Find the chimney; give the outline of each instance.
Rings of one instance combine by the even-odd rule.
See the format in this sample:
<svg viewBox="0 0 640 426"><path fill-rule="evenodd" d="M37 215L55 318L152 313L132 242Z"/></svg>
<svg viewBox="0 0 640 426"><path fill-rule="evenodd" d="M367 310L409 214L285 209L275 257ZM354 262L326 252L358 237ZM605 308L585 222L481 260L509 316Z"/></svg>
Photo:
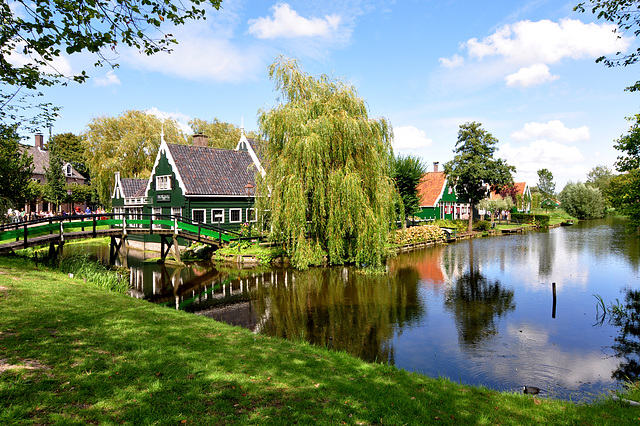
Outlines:
<svg viewBox="0 0 640 426"><path fill-rule="evenodd" d="M193 135L193 145L196 146L208 147L208 136L200 133L201 134L197 134Z"/></svg>
<svg viewBox="0 0 640 426"><path fill-rule="evenodd" d="M439 162L434 162L433 165L433 172L438 172L438 170Z"/></svg>
<svg viewBox="0 0 640 426"><path fill-rule="evenodd" d="M43 139L43 134L39 133L36 133L35 136L35 147L41 150L45 149L44 148Z"/></svg>

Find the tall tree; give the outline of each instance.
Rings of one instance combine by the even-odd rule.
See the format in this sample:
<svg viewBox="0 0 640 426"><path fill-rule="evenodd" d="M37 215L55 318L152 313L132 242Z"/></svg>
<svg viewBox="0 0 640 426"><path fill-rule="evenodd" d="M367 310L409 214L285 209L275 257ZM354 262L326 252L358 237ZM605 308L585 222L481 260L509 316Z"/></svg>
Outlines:
<svg viewBox="0 0 640 426"><path fill-rule="evenodd" d="M45 168L45 175L46 183L44 187L44 197L46 201L54 203L58 209L67 196L67 192L62 160L56 155L50 152L49 155L49 162L48 167Z"/></svg>
<svg viewBox="0 0 640 426"><path fill-rule="evenodd" d="M261 197L258 204L261 211L269 210L273 240L283 245L297 268L305 268L326 253L331 264L350 262L375 267L382 265L385 254L385 245L394 217L394 204L398 194L390 177L392 157L391 139L393 130L386 119L370 119L365 101L359 97L354 87L324 75L313 77L301 70L296 60L280 57L269 67L269 74L284 102L272 109L259 111L259 127L266 140L267 156L270 160L264 184L260 186Z"/></svg>
<svg viewBox="0 0 640 426"><path fill-rule="evenodd" d="M611 180L605 195L611 203L613 207L620 211L621 214L626 215L629 219L628 228L640 236L640 169L636 169L622 174L614 176Z"/></svg>
<svg viewBox="0 0 640 426"><path fill-rule="evenodd" d="M555 197L555 184L553 181L554 178L552 173L548 169L544 168L537 171L539 180L538 183L538 187L539 191L543 194L543 196L547 198L551 198Z"/></svg>
<svg viewBox="0 0 640 426"><path fill-rule="evenodd" d="M241 129L233 124L220 121L216 118L214 118L210 121L199 119L193 119L189 121L189 125L193 131L194 135L200 133L209 136L208 142L210 146L217 148L228 149L234 149L240 140L241 133ZM248 132L246 137L257 137L253 132Z"/></svg>
<svg viewBox="0 0 640 426"><path fill-rule="evenodd" d="M64 75L54 62L63 54L90 53L97 57L96 65L118 66L114 61L119 46L133 47L148 56L162 51L170 51L170 47L177 42L173 35L162 33L163 26L183 25L190 20L204 19L206 7L220 8L221 0L188 0L184 3L158 0L117 0L110 2L69 2L49 0L39 0L35 3L24 0L17 0L12 2L4 1L0 4L1 37L0 44L0 121L7 123L11 118L16 122L24 121L22 106L24 91L35 91L40 88L70 81L83 82L89 77L84 70L76 75ZM52 119L49 109L41 118ZM42 95L36 92L27 95Z"/></svg>
<svg viewBox="0 0 640 426"><path fill-rule="evenodd" d="M64 161L71 163L75 170L82 174L86 179L88 176L88 169L85 163L85 154L84 156L85 147L82 143L82 138L70 132L66 133L57 134L51 137L47 144L47 147L49 151Z"/></svg>
<svg viewBox="0 0 640 426"><path fill-rule="evenodd" d="M640 114L636 114L635 116L626 118L632 123L627 134L621 135L619 139L615 140L614 148L624 153L623 155L617 157L617 161L614 165L617 171L622 172L626 172L640 168Z"/></svg>
<svg viewBox="0 0 640 426"><path fill-rule="evenodd" d="M417 156L409 155L405 156L399 155L394 158L392 173L392 177L396 184L397 189L401 197L405 216L412 216L419 210L419 204L417 186L423 176L426 172L426 166L423 160Z"/></svg>
<svg viewBox="0 0 640 426"><path fill-rule="evenodd" d="M610 167L606 166L599 165L591 169L587 174L587 184L594 187L599 189L603 196L605 200L606 207L612 207L611 201L609 198L609 191L608 191L611 181L615 175L614 174Z"/></svg>
<svg viewBox="0 0 640 426"><path fill-rule="evenodd" d="M33 168L33 159L28 154L26 150L21 150L19 143L20 138L17 132L16 126L8 126L4 124L0 124L0 223L4 220L8 208L17 207L23 204L28 185L31 179Z"/></svg>
<svg viewBox="0 0 640 426"><path fill-rule="evenodd" d="M138 178L145 178L149 176L161 141L161 135L164 131L164 139L170 143L186 143L186 139L175 122L169 119L163 120L142 111L127 111L117 117L104 117L96 118L87 125L87 131L82 135L85 152L86 163L91 171L92 184L97 192L102 205L109 206L111 193L113 189L115 172L119 171L123 177Z"/></svg>
<svg viewBox="0 0 640 426"><path fill-rule="evenodd" d="M568 182L559 195L560 201L564 210L569 214L580 219L587 219L600 218L604 216L604 200L599 189L589 186L579 182L577 183Z"/></svg>
<svg viewBox="0 0 640 426"><path fill-rule="evenodd" d="M637 37L640 32L640 14L638 8L638 1L632 0L592 0L594 1L581 2L574 7L574 11L583 12L589 10L599 18L617 25L614 31L621 36L630 32ZM602 56L596 59L596 62L601 62L610 67L625 66L635 64L640 58L640 47L633 52L625 55L621 52L617 52L615 56L611 57ZM640 90L640 81L637 81L634 85L626 88L625 90L632 91Z"/></svg>
<svg viewBox="0 0 640 426"><path fill-rule="evenodd" d="M502 159L494 159L495 146L498 141L493 135L482 128L480 123L472 122L460 125L454 159L444 164L444 170L450 186L455 186L458 197L464 200L468 199L471 205L472 212L475 205L486 196L488 190L487 186L498 192L505 186L513 184L512 174L516 168L509 165ZM472 233L473 225L473 214L469 215L468 231Z"/></svg>

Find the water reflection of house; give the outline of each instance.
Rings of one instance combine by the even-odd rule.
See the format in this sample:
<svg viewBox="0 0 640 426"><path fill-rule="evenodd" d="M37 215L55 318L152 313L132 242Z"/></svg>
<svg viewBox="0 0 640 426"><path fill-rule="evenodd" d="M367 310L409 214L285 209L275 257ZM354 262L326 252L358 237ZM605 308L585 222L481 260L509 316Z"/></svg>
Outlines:
<svg viewBox="0 0 640 426"><path fill-rule="evenodd" d="M390 271L396 271L405 268L412 268L417 272L420 278L422 286L432 289L438 293L444 290L451 278L450 272L445 267L444 256L448 249L446 245L437 244L431 247L413 252L404 253L398 257L389 260L389 267Z"/></svg>
<svg viewBox="0 0 640 426"><path fill-rule="evenodd" d="M438 170L439 163L435 162L433 165L433 172L429 172L424 175L417 187L419 203L421 210L416 216L426 219L467 219L470 212L470 205L468 201L459 199L454 187L449 185L444 172Z"/></svg>

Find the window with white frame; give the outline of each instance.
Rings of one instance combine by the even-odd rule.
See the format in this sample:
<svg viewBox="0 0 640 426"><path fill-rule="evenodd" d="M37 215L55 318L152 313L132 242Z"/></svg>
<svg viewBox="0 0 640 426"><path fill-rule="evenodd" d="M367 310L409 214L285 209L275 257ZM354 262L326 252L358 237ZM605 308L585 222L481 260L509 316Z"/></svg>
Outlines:
<svg viewBox="0 0 640 426"><path fill-rule="evenodd" d="M224 223L224 209L212 209L211 212L211 222L214 223Z"/></svg>
<svg viewBox="0 0 640 426"><path fill-rule="evenodd" d="M160 220L161 220L162 211L162 207L153 207L152 209L154 225L153 223L153 229L160 229L163 227L159 224L156 224L155 221Z"/></svg>
<svg viewBox="0 0 640 426"><path fill-rule="evenodd" d="M169 175L165 175L161 176L156 176L156 190L171 190L171 176Z"/></svg>
<svg viewBox="0 0 640 426"><path fill-rule="evenodd" d="M229 222L233 223L237 223L242 221L242 213L241 215L242 210L240 209L229 209Z"/></svg>
<svg viewBox="0 0 640 426"><path fill-rule="evenodd" d="M192 218L193 222L200 223L205 223L205 209L195 209L193 210L192 211Z"/></svg>
<svg viewBox="0 0 640 426"><path fill-rule="evenodd" d="M171 214L176 218L180 219L182 216L182 208L180 207L172 207Z"/></svg>
<svg viewBox="0 0 640 426"><path fill-rule="evenodd" d="M256 222L257 220L256 209L254 208L247 208L246 215L247 221L250 222Z"/></svg>

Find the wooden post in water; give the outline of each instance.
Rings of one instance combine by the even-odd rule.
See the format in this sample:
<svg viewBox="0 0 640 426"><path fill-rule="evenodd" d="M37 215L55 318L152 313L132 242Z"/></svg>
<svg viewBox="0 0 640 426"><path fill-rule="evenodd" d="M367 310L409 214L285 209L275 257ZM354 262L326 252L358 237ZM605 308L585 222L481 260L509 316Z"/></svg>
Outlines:
<svg viewBox="0 0 640 426"><path fill-rule="evenodd" d="M554 282L553 281L552 286L553 301L552 306L552 318L555 319L556 315L556 300L557 302L556 295L556 283Z"/></svg>

